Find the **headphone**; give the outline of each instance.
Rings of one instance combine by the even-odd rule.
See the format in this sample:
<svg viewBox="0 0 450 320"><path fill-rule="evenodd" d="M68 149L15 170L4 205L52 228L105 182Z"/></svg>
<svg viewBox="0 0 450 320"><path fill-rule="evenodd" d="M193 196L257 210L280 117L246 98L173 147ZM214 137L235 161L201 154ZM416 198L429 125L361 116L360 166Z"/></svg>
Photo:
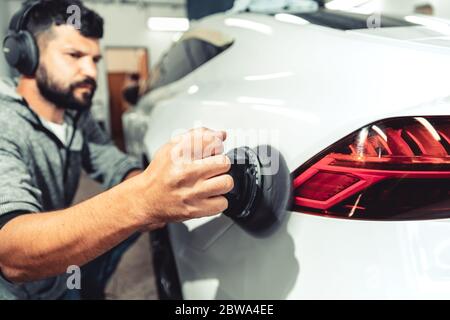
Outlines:
<svg viewBox="0 0 450 320"><path fill-rule="evenodd" d="M19 10L12 18L9 27L9 31L3 42L3 50L6 60L10 66L18 70L22 74L26 76L32 76L35 72L39 63L39 49L33 34L26 29L26 24L28 17L33 9L42 2L39 0L33 2Z"/></svg>

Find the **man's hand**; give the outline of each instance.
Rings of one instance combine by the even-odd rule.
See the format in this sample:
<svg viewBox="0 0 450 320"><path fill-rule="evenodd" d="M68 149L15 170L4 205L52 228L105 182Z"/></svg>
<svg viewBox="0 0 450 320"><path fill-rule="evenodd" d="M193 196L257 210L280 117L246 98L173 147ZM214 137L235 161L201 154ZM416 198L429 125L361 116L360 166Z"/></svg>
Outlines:
<svg viewBox="0 0 450 320"><path fill-rule="evenodd" d="M226 138L226 132L216 131L203 128L192 130L185 134L177 137L157 151L156 155L144 173L136 177L143 193L137 194L144 222L148 225L158 223L176 222L199 217L214 215L224 211L228 206L228 201L223 195L232 190L234 184L231 176L226 174L230 168L230 159L223 154L223 142Z"/></svg>

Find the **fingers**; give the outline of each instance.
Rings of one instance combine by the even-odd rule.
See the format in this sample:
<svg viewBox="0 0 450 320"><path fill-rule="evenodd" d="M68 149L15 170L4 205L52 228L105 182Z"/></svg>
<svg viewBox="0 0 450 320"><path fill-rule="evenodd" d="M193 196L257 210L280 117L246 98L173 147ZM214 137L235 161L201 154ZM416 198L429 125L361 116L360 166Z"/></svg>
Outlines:
<svg viewBox="0 0 450 320"><path fill-rule="evenodd" d="M221 196L217 196L213 197L201 200L198 202L196 207L198 208L196 213L195 214L196 217L211 216L218 214L224 211L228 208L228 201L225 197Z"/></svg>
<svg viewBox="0 0 450 320"><path fill-rule="evenodd" d="M222 154L224 152L224 148L223 141L220 139L216 137L216 138L204 145L203 151L202 154L202 159L216 155Z"/></svg>
<svg viewBox="0 0 450 320"><path fill-rule="evenodd" d="M198 192L198 196L202 198L208 198L226 194L232 190L234 186L233 178L229 175L221 175L204 181L199 187Z"/></svg>
<svg viewBox="0 0 450 320"><path fill-rule="evenodd" d="M185 159L189 159L193 160L206 158L212 156L223 153L224 149L223 142L226 138L227 135L225 131L216 131L205 128L200 128L191 130L187 133L181 136L181 141L179 144L179 149L177 152Z"/></svg>
<svg viewBox="0 0 450 320"><path fill-rule="evenodd" d="M215 136L221 140L222 142L226 140L227 136L227 135L226 131L214 131Z"/></svg>
<svg viewBox="0 0 450 320"><path fill-rule="evenodd" d="M200 128L191 129L188 133L193 134L197 134L205 136L213 136L221 140L222 142L226 140L227 136L227 134L225 131L219 130L218 131L214 130L204 127Z"/></svg>
<svg viewBox="0 0 450 320"><path fill-rule="evenodd" d="M204 128L194 130L193 135L193 144L194 148L193 151L194 159L202 159L219 154L223 153L224 149L223 142L226 135L221 131L215 131Z"/></svg>
<svg viewBox="0 0 450 320"><path fill-rule="evenodd" d="M231 162L228 156L222 154L203 159L194 161L195 169L198 173L198 176L204 179L208 179L226 173L230 170L231 166Z"/></svg>

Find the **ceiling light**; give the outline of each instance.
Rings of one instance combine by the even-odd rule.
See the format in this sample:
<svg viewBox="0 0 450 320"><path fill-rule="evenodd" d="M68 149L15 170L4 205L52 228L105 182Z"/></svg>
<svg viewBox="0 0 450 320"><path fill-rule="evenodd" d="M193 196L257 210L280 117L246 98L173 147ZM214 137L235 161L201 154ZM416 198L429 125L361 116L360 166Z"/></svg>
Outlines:
<svg viewBox="0 0 450 320"><path fill-rule="evenodd" d="M159 17L158 17L150 17L148 20L148 28L153 31L164 31L181 32L186 32L189 28L189 20L186 18Z"/></svg>

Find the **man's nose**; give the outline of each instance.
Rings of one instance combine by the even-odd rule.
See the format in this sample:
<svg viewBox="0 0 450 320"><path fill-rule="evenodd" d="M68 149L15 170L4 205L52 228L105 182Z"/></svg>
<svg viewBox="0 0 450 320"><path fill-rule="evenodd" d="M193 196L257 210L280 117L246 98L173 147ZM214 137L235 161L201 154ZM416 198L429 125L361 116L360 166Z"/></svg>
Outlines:
<svg viewBox="0 0 450 320"><path fill-rule="evenodd" d="M86 59L84 59L81 66L81 70L83 74L83 76L88 77L89 77L96 80L97 78L97 66L93 59L86 57Z"/></svg>

